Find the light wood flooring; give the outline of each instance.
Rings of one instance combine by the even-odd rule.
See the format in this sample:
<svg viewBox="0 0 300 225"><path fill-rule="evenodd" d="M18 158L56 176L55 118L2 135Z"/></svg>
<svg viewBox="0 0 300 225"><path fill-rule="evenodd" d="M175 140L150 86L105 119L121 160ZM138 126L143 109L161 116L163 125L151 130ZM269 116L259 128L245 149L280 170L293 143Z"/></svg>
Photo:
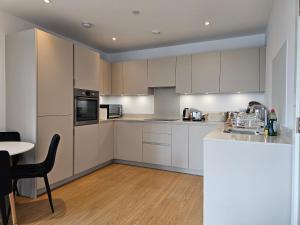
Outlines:
<svg viewBox="0 0 300 225"><path fill-rule="evenodd" d="M203 215L203 178L199 176L195 176L183 174L116 164L113 164L89 175L53 191L54 205L56 210L54 214L51 213L46 194L35 200L31 200L17 196L16 202L18 221L19 225L25 224L30 225L141 225L202 225Z"/></svg>

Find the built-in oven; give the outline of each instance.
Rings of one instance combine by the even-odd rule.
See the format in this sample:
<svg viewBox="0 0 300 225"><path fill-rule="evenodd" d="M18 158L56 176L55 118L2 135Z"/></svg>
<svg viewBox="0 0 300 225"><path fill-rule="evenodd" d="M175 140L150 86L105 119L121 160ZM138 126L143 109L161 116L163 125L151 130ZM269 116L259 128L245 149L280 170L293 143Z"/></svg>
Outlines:
<svg viewBox="0 0 300 225"><path fill-rule="evenodd" d="M99 123L99 92L97 91L85 90L79 89L75 89L74 92L74 122L75 126L87 125L91 124L95 124Z"/></svg>

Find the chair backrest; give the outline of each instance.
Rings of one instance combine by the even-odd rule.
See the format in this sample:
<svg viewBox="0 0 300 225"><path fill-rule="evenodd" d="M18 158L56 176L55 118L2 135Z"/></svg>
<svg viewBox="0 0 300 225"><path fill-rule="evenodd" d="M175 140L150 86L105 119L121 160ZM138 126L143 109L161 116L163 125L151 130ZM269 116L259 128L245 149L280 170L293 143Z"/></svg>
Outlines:
<svg viewBox="0 0 300 225"><path fill-rule="evenodd" d="M0 151L0 191L0 197L5 196L12 192L12 184L11 171L10 160L10 156L8 152L6 151Z"/></svg>
<svg viewBox="0 0 300 225"><path fill-rule="evenodd" d="M60 135L56 134L55 134L52 138L49 148L47 156L45 160L42 164L43 164L43 167L44 173L49 173L53 168L55 161L57 151L60 140Z"/></svg>
<svg viewBox="0 0 300 225"><path fill-rule="evenodd" d="M3 141L21 141L20 134L17 132L0 132L0 142Z"/></svg>

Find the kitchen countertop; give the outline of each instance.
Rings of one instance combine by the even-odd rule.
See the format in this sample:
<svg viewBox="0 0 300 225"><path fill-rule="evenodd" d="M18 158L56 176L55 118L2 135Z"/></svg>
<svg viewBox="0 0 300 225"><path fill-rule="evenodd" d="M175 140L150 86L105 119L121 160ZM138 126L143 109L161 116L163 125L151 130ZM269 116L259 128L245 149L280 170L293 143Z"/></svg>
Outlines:
<svg viewBox="0 0 300 225"><path fill-rule="evenodd" d="M272 137L268 136L266 137L263 135L258 135L238 134L225 133L224 134L223 129L218 129L208 134L204 139L204 141L234 141L239 142L254 143L275 144L291 145L292 143L292 135L283 133L280 135Z"/></svg>
<svg viewBox="0 0 300 225"><path fill-rule="evenodd" d="M104 120L100 120L100 123L110 122L117 121L125 121L140 122L155 123L159 123L174 124L178 124L197 125L218 125L223 126L224 124L224 122L212 122L194 121L185 121L181 119L179 119L175 121L164 121L148 120L152 118L150 117L145 118L141 117L122 117L120 118Z"/></svg>

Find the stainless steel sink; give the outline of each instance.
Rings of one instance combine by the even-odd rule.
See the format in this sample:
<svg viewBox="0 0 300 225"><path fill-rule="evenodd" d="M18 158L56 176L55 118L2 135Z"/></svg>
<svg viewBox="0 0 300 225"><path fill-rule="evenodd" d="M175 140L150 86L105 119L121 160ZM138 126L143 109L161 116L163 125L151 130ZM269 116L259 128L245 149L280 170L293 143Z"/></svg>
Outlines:
<svg viewBox="0 0 300 225"><path fill-rule="evenodd" d="M240 128L228 128L224 130L224 133L239 134L254 135L261 135L261 133L258 129L254 129Z"/></svg>

